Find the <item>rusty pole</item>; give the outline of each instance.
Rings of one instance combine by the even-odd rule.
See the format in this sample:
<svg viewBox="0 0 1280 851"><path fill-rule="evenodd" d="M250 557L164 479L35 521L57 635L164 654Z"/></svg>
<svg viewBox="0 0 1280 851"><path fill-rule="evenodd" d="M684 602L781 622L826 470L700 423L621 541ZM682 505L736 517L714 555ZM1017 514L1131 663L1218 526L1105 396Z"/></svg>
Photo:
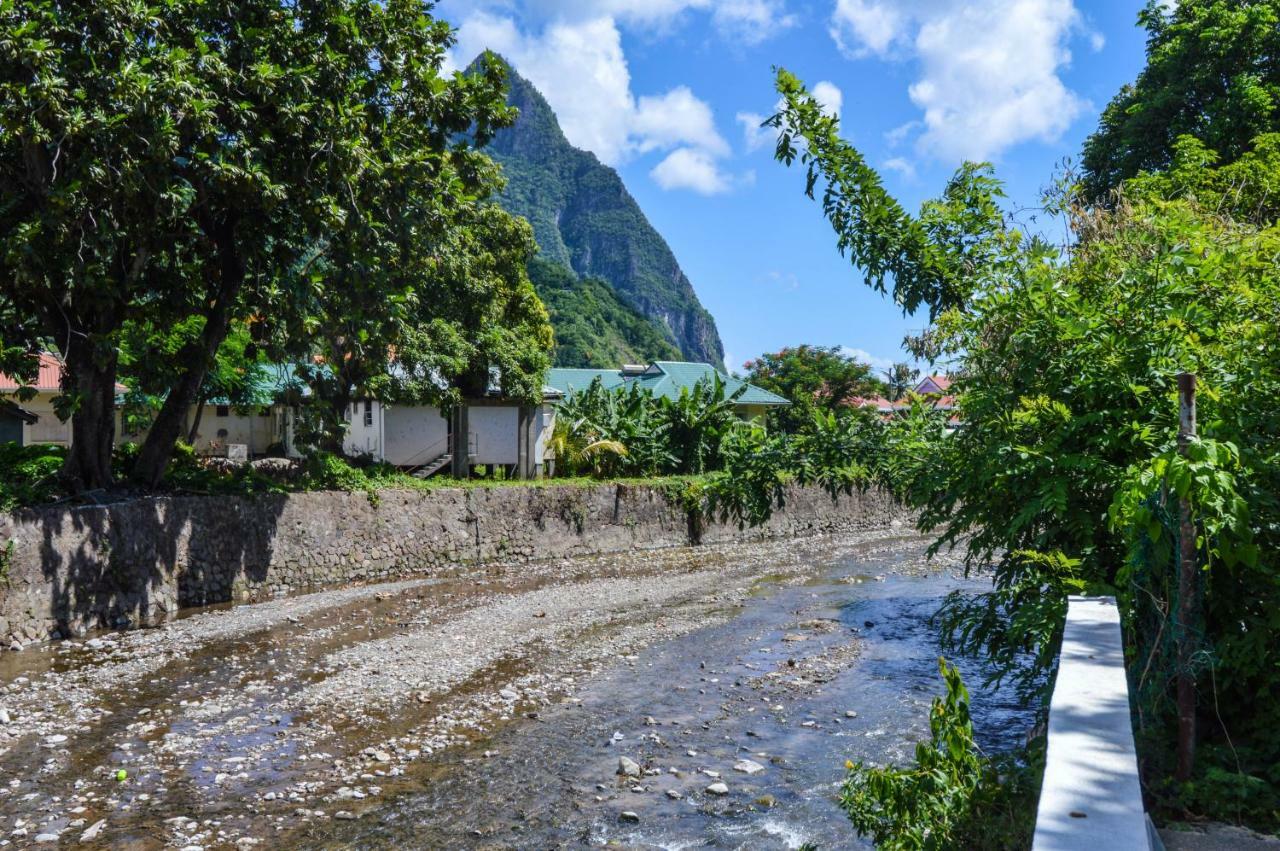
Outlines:
<svg viewBox="0 0 1280 851"><path fill-rule="evenodd" d="M1181 782L1189 780L1193 771L1196 740L1196 701L1193 662L1195 627L1198 607L1198 574L1196 536L1189 495L1179 499L1179 557L1177 626L1178 630L1177 661L1177 702L1178 726L1176 779ZM1196 375L1181 372L1177 377L1179 408L1178 452L1185 457L1196 432Z"/></svg>

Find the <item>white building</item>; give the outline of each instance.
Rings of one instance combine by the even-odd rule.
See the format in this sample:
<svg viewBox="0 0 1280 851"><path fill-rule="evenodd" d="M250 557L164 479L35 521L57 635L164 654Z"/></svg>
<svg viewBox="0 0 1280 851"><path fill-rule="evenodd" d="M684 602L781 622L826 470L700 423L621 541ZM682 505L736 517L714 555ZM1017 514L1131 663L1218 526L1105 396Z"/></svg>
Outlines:
<svg viewBox="0 0 1280 851"><path fill-rule="evenodd" d="M470 466L501 466L520 478L540 477L543 473L547 446L554 429L554 401L559 395L549 392L542 405L524 406L499 398L471 400L446 417L438 407L386 404L376 400L366 400L354 403L348 414L349 427L344 441L344 451L349 455L363 454L400 468L416 471L425 476L448 468L456 475L466 475ZM464 431L468 434L466 459L455 452L453 435Z"/></svg>

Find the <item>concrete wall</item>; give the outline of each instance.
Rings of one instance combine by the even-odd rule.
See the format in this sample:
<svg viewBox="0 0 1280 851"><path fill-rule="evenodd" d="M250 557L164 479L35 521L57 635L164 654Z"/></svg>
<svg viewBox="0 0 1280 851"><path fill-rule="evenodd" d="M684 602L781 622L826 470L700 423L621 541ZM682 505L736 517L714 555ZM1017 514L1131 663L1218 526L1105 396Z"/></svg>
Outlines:
<svg viewBox="0 0 1280 851"><path fill-rule="evenodd" d="M248 408L244 409L228 406L226 416L218 416L218 405L205 405L194 445L198 454L219 456L226 455L226 444L245 444L252 455L263 455L271 445L281 440L281 430L278 416L270 409ZM193 405L188 413L188 423L194 422L198 407Z"/></svg>
<svg viewBox="0 0 1280 851"><path fill-rule="evenodd" d="M1151 847L1141 791L1131 717L1119 614L1114 598L1070 597L1057 674L1050 706L1046 761L1033 842L1033 851L1146 851Z"/></svg>
<svg viewBox="0 0 1280 851"><path fill-rule="evenodd" d="M95 627L155 624L183 607L261 598L307 589L409 575L445 575L468 566L685 545L695 530L684 510L656 488L605 484L584 487L558 485L384 492L375 501L363 493L326 492L248 497L191 497L139 499L105 506L27 510L0 516L0 541L13 541L0 565L0 638L6 646L79 633ZM873 491L835 503L822 491L798 488L790 496L787 507L762 528L744 530L712 522L700 531L703 542L758 539L887 526L906 517L889 496Z"/></svg>
<svg viewBox="0 0 1280 851"><path fill-rule="evenodd" d="M39 418L36 423L24 424L23 444L28 446L38 444L50 444L69 446L71 442L71 425L69 421L65 423L61 422L54 411L52 400L55 394L51 392L40 392L34 398L20 403L22 407Z"/></svg>
<svg viewBox="0 0 1280 851"><path fill-rule="evenodd" d="M469 425L475 451L474 464L516 464L518 459L518 424L519 406L470 406L468 413Z"/></svg>

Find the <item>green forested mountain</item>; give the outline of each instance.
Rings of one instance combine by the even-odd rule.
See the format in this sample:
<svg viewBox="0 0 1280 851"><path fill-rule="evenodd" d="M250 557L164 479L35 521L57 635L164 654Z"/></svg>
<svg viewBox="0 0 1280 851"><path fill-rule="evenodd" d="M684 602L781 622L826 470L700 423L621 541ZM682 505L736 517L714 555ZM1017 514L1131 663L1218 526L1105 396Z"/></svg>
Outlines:
<svg viewBox="0 0 1280 851"><path fill-rule="evenodd" d="M557 366L608 368L630 363L646 363L656 360L680 360L682 355L662 326L621 301L610 285L601 279L589 277L581 278L566 266L539 258L530 263L530 276L550 315L556 339L553 361Z"/></svg>
<svg viewBox="0 0 1280 851"><path fill-rule="evenodd" d="M559 340L556 363L563 366L615 365L630 350L633 360L644 360L647 351L670 356L672 349L688 360L723 366L723 347L713 318L702 306L668 246L646 218L616 172L588 152L573 147L564 136L548 103L528 81L509 68L509 102L521 112L515 126L500 132L485 150L502 165L508 182L501 201L507 209L528 219L534 228L542 259L569 269L584 280L575 287L557 285L548 303ZM544 300L549 296L539 284Z"/></svg>

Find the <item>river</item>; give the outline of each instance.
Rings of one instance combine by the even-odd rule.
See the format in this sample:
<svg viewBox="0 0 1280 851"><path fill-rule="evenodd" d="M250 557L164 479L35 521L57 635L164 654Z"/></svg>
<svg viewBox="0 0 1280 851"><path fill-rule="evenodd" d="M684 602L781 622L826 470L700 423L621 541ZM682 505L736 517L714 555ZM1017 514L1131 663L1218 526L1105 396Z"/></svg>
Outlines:
<svg viewBox="0 0 1280 851"><path fill-rule="evenodd" d="M10 656L0 662L0 703L13 718L0 745L0 767L16 778L0 788L1 833L21 845L39 835L68 841L103 821L87 844L106 847L547 848L795 848L808 841L825 848L862 848L835 802L847 760L908 762L916 740L927 736L927 706L941 689L932 614L950 590L981 590L986 582L961 576L953 561L925 562L921 539L890 532L875 535L614 557L435 583L401 583L202 613L163 630L125 634ZM978 740L988 751L1016 747L1035 719L1010 690L983 690L981 661L960 659L972 693ZM637 764L638 778L618 774L622 757Z"/></svg>

